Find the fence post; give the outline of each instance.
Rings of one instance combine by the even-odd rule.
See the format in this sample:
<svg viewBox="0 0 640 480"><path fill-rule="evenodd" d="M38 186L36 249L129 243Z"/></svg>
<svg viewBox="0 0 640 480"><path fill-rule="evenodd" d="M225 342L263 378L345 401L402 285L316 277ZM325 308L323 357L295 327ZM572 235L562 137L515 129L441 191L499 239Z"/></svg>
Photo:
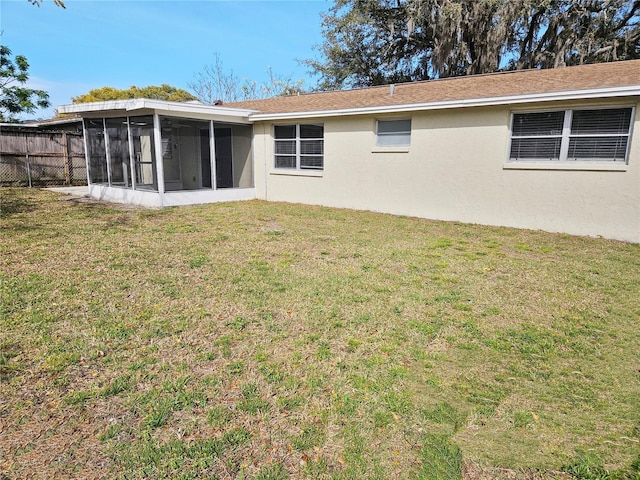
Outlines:
<svg viewBox="0 0 640 480"><path fill-rule="evenodd" d="M26 157L26 163L28 179L28 183L30 188L32 188L32 184L31 171L30 166L29 155L27 152Z"/></svg>
<svg viewBox="0 0 640 480"><path fill-rule="evenodd" d="M62 145L63 165L65 181L65 185L71 185L71 169L70 165L71 161L69 155L67 133L68 132L64 131L62 133L62 137L61 141Z"/></svg>

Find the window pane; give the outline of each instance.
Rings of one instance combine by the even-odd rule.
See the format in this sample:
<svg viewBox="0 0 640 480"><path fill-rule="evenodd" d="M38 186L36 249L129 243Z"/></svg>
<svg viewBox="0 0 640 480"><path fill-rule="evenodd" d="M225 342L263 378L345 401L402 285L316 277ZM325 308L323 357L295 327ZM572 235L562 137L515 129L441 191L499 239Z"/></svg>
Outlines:
<svg viewBox="0 0 640 480"><path fill-rule="evenodd" d="M585 110L577 110L573 112L571 134L628 134L629 131L632 108L624 108L622 109L607 109Z"/></svg>
<svg viewBox="0 0 640 480"><path fill-rule="evenodd" d="M557 111L555 112L529 113L517 114L513 114L513 121L512 132L513 136L527 136L550 135L562 135L564 119L564 111Z"/></svg>
<svg viewBox="0 0 640 480"><path fill-rule="evenodd" d="M276 155L275 160L275 168L291 168L295 169L296 167L296 157L294 156L286 156Z"/></svg>
<svg viewBox="0 0 640 480"><path fill-rule="evenodd" d="M296 151L296 144L295 140L291 140L281 141L280 140L275 142L275 151L276 155L283 154L291 154L295 155Z"/></svg>
<svg viewBox="0 0 640 480"><path fill-rule="evenodd" d="M319 139L323 138L323 125L307 124L300 124L300 138L308 138Z"/></svg>
<svg viewBox="0 0 640 480"><path fill-rule="evenodd" d="M300 161L300 169L319 169L323 168L323 156L301 156Z"/></svg>
<svg viewBox="0 0 640 480"><path fill-rule="evenodd" d="M387 121L379 120L377 123L377 133L380 134L391 133L389 134L398 133L406 133L411 131L411 122L410 118L405 120L393 120Z"/></svg>
<svg viewBox="0 0 640 480"><path fill-rule="evenodd" d="M296 125L285 125L283 126L275 126L274 129L275 139L296 139Z"/></svg>
<svg viewBox="0 0 640 480"><path fill-rule="evenodd" d="M86 119L85 122L87 149L88 147L89 167L89 172L90 182L96 184L108 184L107 164L104 134L104 127L102 119Z"/></svg>
<svg viewBox="0 0 640 480"><path fill-rule="evenodd" d="M410 146L410 133L397 133L395 134L379 134L377 137L377 146Z"/></svg>
<svg viewBox="0 0 640 480"><path fill-rule="evenodd" d="M602 160L615 161L625 161L625 157L627 149L627 143L628 137L622 136L620 137L575 137L570 139L568 155L569 159L604 161Z"/></svg>
<svg viewBox="0 0 640 480"><path fill-rule="evenodd" d="M561 137L557 138L530 138L522 139L516 138L512 139L510 157L510 159L515 160L531 159L540 160L558 160L560 155L561 143Z"/></svg>
<svg viewBox="0 0 640 480"><path fill-rule="evenodd" d="M306 154L311 155L323 155L323 140L301 140L300 146L302 155Z"/></svg>

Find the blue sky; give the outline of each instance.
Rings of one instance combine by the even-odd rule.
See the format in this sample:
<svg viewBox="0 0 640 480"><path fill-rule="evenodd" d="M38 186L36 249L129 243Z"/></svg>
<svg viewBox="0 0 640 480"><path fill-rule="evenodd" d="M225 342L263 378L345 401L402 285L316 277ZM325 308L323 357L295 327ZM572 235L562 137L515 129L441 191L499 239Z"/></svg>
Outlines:
<svg viewBox="0 0 640 480"><path fill-rule="evenodd" d="M274 73L297 80L304 78L307 87L315 84L306 67L299 64L298 60L316 57L313 46L321 43L321 14L330 8L331 2L327 0L252 1L186 0L159 1L107 0L65 0L66 9L56 7L52 0L45 0L39 8L24 0L0 0L0 42L11 49L12 53L26 56L30 64L30 87L47 90L53 108L38 111L28 117L45 118L52 116L55 106L71 103L71 97L86 93L91 89L107 86L118 88L166 84L188 90L187 83L219 54L225 70L239 77L259 81L265 80L268 66Z"/></svg>

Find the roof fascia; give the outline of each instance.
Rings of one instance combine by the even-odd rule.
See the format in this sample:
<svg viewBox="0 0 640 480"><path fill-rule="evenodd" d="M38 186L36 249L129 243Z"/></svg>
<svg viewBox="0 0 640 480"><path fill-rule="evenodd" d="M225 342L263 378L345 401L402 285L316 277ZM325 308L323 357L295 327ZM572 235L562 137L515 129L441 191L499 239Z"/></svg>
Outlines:
<svg viewBox="0 0 640 480"><path fill-rule="evenodd" d="M627 96L640 96L640 85L571 91L552 92L541 94L533 94L446 101L384 106L379 106L330 110L266 114L255 113L250 115L250 119L254 121L265 120L281 120L301 118L309 118L354 115L392 113L399 113L413 111L448 109L467 107L489 106L570 100L575 100L622 97Z"/></svg>
<svg viewBox="0 0 640 480"><path fill-rule="evenodd" d="M147 109L178 114L198 114L212 118L217 117L241 119L246 122L250 114L256 112L255 110L239 109L224 107L199 104L194 104L146 99L130 99L126 100L119 100L78 104L63 105L58 108L59 113L93 113L111 111L133 111Z"/></svg>

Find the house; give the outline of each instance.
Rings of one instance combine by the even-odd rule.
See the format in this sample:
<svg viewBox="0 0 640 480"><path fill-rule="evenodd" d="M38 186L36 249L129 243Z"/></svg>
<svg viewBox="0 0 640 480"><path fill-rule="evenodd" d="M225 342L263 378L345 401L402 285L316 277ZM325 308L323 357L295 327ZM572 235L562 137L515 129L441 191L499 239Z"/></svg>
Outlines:
<svg viewBox="0 0 640 480"><path fill-rule="evenodd" d="M640 60L543 70L529 70L453 78L341 91L316 93L212 106L141 99L62 106L59 111L83 115L91 196L157 207L254 198L367 210L428 218L598 236L640 243L640 147L638 111L640 100Z"/></svg>

